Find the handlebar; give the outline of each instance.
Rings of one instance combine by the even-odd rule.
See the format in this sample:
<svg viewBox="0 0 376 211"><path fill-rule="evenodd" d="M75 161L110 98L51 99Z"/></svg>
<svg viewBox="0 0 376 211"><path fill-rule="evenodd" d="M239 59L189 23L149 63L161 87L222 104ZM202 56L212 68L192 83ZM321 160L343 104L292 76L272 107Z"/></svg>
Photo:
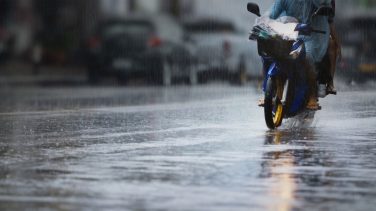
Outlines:
<svg viewBox="0 0 376 211"><path fill-rule="evenodd" d="M311 24L304 24L300 23L302 24L297 24L296 29L295 27L295 31L298 31L300 35L303 35L310 36L312 32L313 33L326 34L327 32L325 31L314 29L309 25Z"/></svg>

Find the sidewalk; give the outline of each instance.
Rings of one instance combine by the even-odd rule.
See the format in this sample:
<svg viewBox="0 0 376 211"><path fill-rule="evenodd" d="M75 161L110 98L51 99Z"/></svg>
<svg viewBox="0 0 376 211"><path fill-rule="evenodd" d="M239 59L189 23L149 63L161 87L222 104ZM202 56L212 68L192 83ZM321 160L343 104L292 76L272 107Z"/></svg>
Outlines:
<svg viewBox="0 0 376 211"><path fill-rule="evenodd" d="M7 64L0 67L0 86L27 86L60 85L83 85L87 83L86 74L86 70L84 67L74 66L41 66L37 74L34 74L32 70L32 65L27 63L22 62L18 62L12 61Z"/></svg>

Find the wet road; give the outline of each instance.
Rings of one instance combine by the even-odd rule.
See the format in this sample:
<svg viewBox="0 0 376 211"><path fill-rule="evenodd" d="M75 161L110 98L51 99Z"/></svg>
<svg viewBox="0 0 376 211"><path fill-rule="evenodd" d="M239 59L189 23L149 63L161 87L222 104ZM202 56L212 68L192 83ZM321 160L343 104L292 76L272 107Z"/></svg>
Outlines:
<svg viewBox="0 0 376 211"><path fill-rule="evenodd" d="M170 89L156 88L56 88L43 89L33 88L2 89L0 107L0 210L21 209L66 210L285 210L371 210L376 206L376 93L373 88L342 91L339 96L322 100L323 110L317 113L313 122L301 122L297 119L289 120L279 131L268 131L264 124L262 111L255 106L260 92L251 87L239 88L217 85L196 88L178 87Z"/></svg>

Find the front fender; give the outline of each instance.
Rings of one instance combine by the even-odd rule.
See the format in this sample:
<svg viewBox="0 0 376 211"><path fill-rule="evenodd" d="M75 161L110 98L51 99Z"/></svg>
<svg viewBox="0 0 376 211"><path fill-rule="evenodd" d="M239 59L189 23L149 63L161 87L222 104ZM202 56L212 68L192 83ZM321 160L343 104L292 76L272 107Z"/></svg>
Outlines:
<svg viewBox="0 0 376 211"><path fill-rule="evenodd" d="M266 89L266 87L268 79L269 78L277 76L279 73L279 69L276 62L273 62L269 67L267 71L267 74L264 79L263 88L264 92Z"/></svg>
<svg viewBox="0 0 376 211"><path fill-rule="evenodd" d="M276 76L279 72L279 69L276 63L275 62L271 64L268 70L268 77L272 77Z"/></svg>

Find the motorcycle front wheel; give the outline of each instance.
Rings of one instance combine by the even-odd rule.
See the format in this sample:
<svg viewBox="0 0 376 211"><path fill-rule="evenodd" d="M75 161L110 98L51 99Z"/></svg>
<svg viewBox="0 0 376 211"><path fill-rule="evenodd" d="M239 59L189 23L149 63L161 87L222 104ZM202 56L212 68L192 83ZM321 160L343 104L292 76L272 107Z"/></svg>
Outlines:
<svg viewBox="0 0 376 211"><path fill-rule="evenodd" d="M276 77L275 78L271 77L267 80L267 84L265 92L265 104L264 108L265 120L268 127L268 128L273 129L277 128L277 127L281 126L284 114L284 107L282 101L282 100L284 93L285 86L283 82L280 78Z"/></svg>

